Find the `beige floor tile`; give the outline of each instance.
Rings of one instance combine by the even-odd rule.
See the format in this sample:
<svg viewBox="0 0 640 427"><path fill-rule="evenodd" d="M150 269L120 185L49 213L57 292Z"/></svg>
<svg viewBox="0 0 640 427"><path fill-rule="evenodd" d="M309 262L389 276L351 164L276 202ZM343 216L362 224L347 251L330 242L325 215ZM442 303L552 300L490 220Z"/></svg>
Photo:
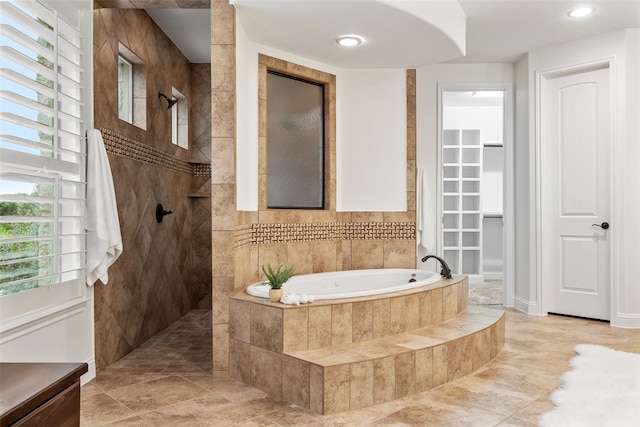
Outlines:
<svg viewBox="0 0 640 427"><path fill-rule="evenodd" d="M90 382L82 386L82 398L86 397L91 396L98 394L104 393L105 390L98 386L96 381L90 381Z"/></svg>
<svg viewBox="0 0 640 427"><path fill-rule="evenodd" d="M540 416L550 410L553 409L554 405L550 400L548 395L544 395L512 415L509 419L515 421L520 421L528 423L532 425L537 425Z"/></svg>
<svg viewBox="0 0 640 427"><path fill-rule="evenodd" d="M194 310L127 356L98 373L97 378L82 387L81 427L106 426L232 426L326 426L503 426L534 427L542 414L554 407L548 396L560 385L560 376L569 369L569 362L575 354L575 345L582 343L602 344L619 350L640 353L640 331L612 328L606 323L560 316L533 317L508 309L506 313L506 345L495 359L475 373L427 391L369 407L323 416L269 396L264 392L229 377L226 372L211 372L212 355L210 310ZM470 309L479 314L489 308L477 306Z"/></svg>
<svg viewBox="0 0 640 427"><path fill-rule="evenodd" d="M229 377L225 371L224 375L208 376L185 376L184 378L204 388L217 395L222 396L231 401L238 402L244 402L263 398L267 397L267 393L242 382Z"/></svg>
<svg viewBox="0 0 640 427"><path fill-rule="evenodd" d="M443 401L449 404L467 406L479 408L499 414L502 414L503 419L538 398L539 394L529 394L513 385L487 381L472 376L463 378L457 381L443 385L440 389L433 392L431 397L437 402Z"/></svg>
<svg viewBox="0 0 640 427"><path fill-rule="evenodd" d="M226 399L211 395L208 395L171 406L158 409L141 415L142 419L151 424L157 426L187 427L198 426L219 426L227 423L237 425L242 425L246 422L259 417L259 414L250 411L243 406L230 402Z"/></svg>
<svg viewBox="0 0 640 427"><path fill-rule="evenodd" d="M98 394L86 395L82 394L84 391L84 386L81 392L81 425L84 427L92 427L105 425L131 417L136 414L131 410L111 397L103 393Z"/></svg>
<svg viewBox="0 0 640 427"><path fill-rule="evenodd" d="M133 417L122 420L112 423L110 423L102 427L155 427L154 424L151 424L138 416Z"/></svg>
<svg viewBox="0 0 640 427"><path fill-rule="evenodd" d="M83 388L87 386L94 386L106 392L134 384L143 383L165 377L165 375L156 373L152 373L133 375L126 375L106 373L99 373L95 379L91 381L85 386Z"/></svg>
<svg viewBox="0 0 640 427"><path fill-rule="evenodd" d="M138 414L149 411L183 402L209 393L207 390L180 377L174 376L157 379L143 383L139 383L109 391L108 394L113 398Z"/></svg>
<svg viewBox="0 0 640 427"><path fill-rule="evenodd" d="M510 385L528 394L542 394L549 391L550 388L554 388L560 385L560 380L557 375L533 368L524 368L520 366L515 366L503 363L491 363L473 376L486 381Z"/></svg>
<svg viewBox="0 0 640 427"><path fill-rule="evenodd" d="M448 427L463 426L487 426L496 425L504 419L504 415L494 413L480 408L469 406L462 408L456 404L452 404L442 401L432 401L434 400L417 405L411 405L373 424L375 426L393 426L397 425L406 426L444 426Z"/></svg>
<svg viewBox="0 0 640 427"><path fill-rule="evenodd" d="M499 427L537 427L538 423L529 423L524 421L511 418L499 423Z"/></svg>
<svg viewBox="0 0 640 427"><path fill-rule="evenodd" d="M290 405L284 408L281 408L266 415L264 417L281 426L303 426L307 427L325 426L323 417L308 410L294 405Z"/></svg>

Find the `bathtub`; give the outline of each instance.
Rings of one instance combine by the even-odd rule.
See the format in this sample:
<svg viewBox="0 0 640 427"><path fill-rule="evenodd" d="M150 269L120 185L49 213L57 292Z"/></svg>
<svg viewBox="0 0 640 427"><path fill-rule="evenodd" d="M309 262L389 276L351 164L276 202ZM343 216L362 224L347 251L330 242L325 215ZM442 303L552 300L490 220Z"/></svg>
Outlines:
<svg viewBox="0 0 640 427"><path fill-rule="evenodd" d="M424 286L441 280L440 274L429 271L413 269L369 269L367 270L351 270L300 275L296 275L283 285L284 294L304 294L311 295L316 300L325 300L367 296L399 291ZM250 295L264 298L268 298L269 286L267 282L259 282L248 286L245 291Z"/></svg>

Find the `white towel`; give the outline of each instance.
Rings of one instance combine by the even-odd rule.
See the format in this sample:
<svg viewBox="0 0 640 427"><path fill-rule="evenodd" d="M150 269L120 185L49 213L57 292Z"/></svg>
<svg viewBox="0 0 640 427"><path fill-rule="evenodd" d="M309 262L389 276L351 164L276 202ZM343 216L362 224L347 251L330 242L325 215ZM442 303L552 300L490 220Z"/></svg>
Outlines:
<svg viewBox="0 0 640 427"><path fill-rule="evenodd" d="M92 286L97 280L101 280L104 285L108 283L108 267L114 263L123 250L114 186L109 162L101 133L94 129L87 132L87 216L86 220L87 240L86 273L88 286Z"/></svg>
<svg viewBox="0 0 640 427"><path fill-rule="evenodd" d="M434 253L435 247L435 241L434 214L429 194L428 180L423 168L418 168L416 189L417 197L416 205L417 209L416 216L416 223L417 233L416 244L426 249L428 253Z"/></svg>

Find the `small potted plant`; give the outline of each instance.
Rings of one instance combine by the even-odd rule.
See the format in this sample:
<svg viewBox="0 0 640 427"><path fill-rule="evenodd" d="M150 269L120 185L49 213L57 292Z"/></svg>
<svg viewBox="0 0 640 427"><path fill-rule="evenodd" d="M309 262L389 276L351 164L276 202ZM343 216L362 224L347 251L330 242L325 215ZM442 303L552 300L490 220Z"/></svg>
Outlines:
<svg viewBox="0 0 640 427"><path fill-rule="evenodd" d="M272 302L279 302L283 294L282 285L296 273L293 268L287 266L286 263L281 264L275 272L269 262L266 269L263 264L262 270L267 278L271 288L269 291L269 297Z"/></svg>

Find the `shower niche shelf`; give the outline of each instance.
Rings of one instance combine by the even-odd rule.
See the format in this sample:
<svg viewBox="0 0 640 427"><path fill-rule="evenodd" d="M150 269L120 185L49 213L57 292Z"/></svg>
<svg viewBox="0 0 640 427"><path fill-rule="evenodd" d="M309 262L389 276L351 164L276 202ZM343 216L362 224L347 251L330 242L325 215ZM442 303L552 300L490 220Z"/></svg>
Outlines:
<svg viewBox="0 0 640 427"><path fill-rule="evenodd" d="M191 199L208 198L212 196L207 192L197 191L202 188L202 182L197 182L203 180L195 180L195 178L203 178L208 175L210 176L210 168L208 174L194 174L194 180L193 184L194 190L186 196ZM199 167L206 166L211 166L211 161L205 160L189 160L188 162L194 169L194 171L197 171ZM199 188L195 188L199 186Z"/></svg>

